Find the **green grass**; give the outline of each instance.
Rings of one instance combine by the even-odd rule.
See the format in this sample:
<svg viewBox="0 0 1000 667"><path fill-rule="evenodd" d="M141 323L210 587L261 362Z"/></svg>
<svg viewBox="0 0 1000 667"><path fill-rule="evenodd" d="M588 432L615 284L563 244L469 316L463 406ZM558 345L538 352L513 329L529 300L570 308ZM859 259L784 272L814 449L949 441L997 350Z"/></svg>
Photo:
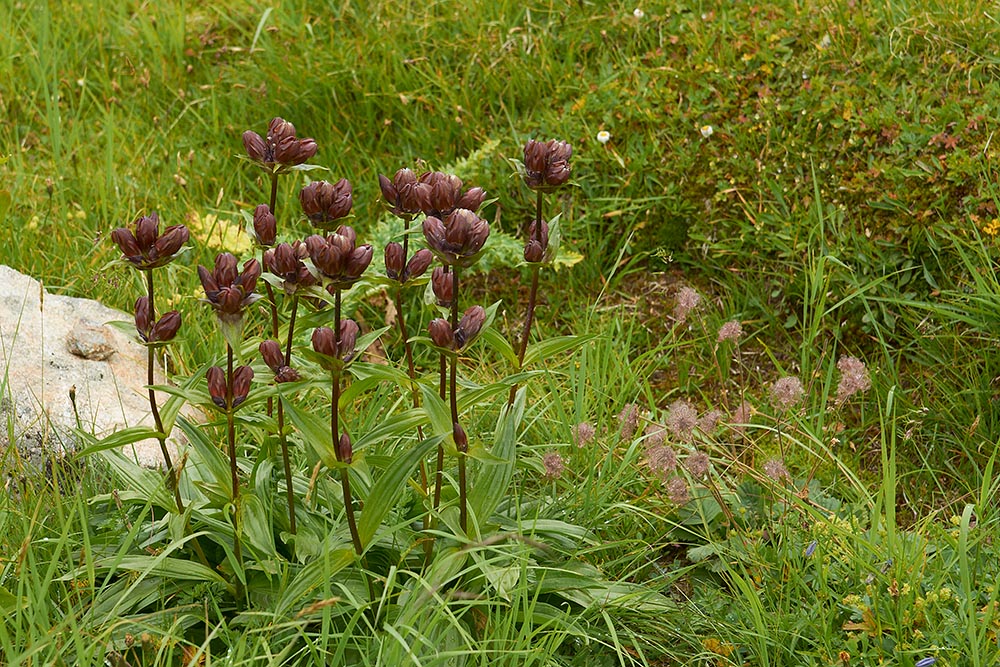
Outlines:
<svg viewBox="0 0 1000 667"><path fill-rule="evenodd" d="M24 0L0 5L0 261L40 278L47 288L131 310L140 285L118 265L110 231L152 211L192 229L191 249L157 276L186 323L170 354L180 377L218 360L221 341L197 287L196 268L226 248L246 252L242 215L267 197L267 181L241 160L241 133L282 115L321 146L314 163L330 169L282 179L277 216L287 237L308 233L294 198L310 177L352 180L359 240L389 238L376 177L401 167L453 169L493 200L484 210L494 230L517 235L532 215L533 200L512 165L527 138L562 138L574 146L572 183L547 205L561 216L565 248L584 260L543 276L536 338L588 334L587 344L532 364L511 487L496 509L496 532L450 550L429 569L416 568L407 541L417 502L409 489L387 513L366 567L380 576L386 596L369 602L360 570L337 565L336 515L316 520L316 562L260 557L251 608L235 613L225 567L209 576L178 556L182 529L128 481L161 482L95 455L51 479L3 455L5 490L0 496L0 660L11 665L149 664L570 665L912 665L932 655L939 665L988 665L997 661L997 414L998 196L993 142L1000 104L999 22L988 2L766 3L661 2L639 7L612 2L486 3L58 3ZM745 397L757 411L743 431L704 428L689 440L670 432L680 466L664 477L649 469L647 423L664 423L677 400L730 417ZM509 339L518 328L528 273L497 254L471 283L480 303L503 300L493 328ZM390 384L358 383L350 419L356 439L407 409L409 397ZM269 499L281 473L269 460L243 472L261 499L262 525L280 534L281 498ZM873 382L868 392L837 403L838 360L846 354L865 360ZM507 374L502 356L482 343L465 367L467 386L489 387ZM491 443L500 409L484 397L465 415L473 438ZM783 375L801 378L806 396L792 411L771 406L768 390ZM380 475L413 439L393 436L365 451ZM671 319L679 286L695 287L703 303L682 325ZM375 289L358 307L369 328L381 326L386 306ZM631 402L645 415L635 436L621 437L618 415ZM305 494L317 455L297 446L296 480ZM735 318L744 326L739 347L716 341L719 326ZM697 450L712 457L708 477L694 476L683 466ZM543 455L560 453L567 468L559 479L544 479ZM587 421L598 433L584 448L574 446L574 425ZM311 492L342 509L335 485L319 482ZM424 333L429 315L413 296L411 327ZM772 480L763 464L780 456L791 475ZM394 330L382 340L391 360L403 354ZM682 480L690 499L672 502L671 480ZM433 375L434 358L423 348L417 364ZM270 531L262 530L253 553L265 554Z"/></svg>

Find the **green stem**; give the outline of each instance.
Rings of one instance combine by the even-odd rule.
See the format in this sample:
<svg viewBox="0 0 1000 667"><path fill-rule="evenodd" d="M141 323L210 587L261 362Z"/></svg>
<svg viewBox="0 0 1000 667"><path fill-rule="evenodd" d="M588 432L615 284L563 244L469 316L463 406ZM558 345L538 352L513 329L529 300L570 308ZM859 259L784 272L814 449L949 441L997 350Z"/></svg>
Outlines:
<svg viewBox="0 0 1000 667"><path fill-rule="evenodd" d="M239 500L240 488L238 475L233 402L234 402L233 380L234 368L234 355L232 346L227 343L227 377L226 400L227 434L227 440L230 463L232 489L234 540L234 555L240 570L244 569L243 564L240 533L239 508ZM245 595L245 589L241 579L237 575L236 582L236 591L237 605L242 608Z"/></svg>
<svg viewBox="0 0 1000 667"><path fill-rule="evenodd" d="M147 346L147 377L148 395L151 411L158 434L157 438L167 470L167 478L168 484L172 489L176 506L179 514L184 515L185 509L180 490L180 471L174 468L166 442L166 436L153 389L154 381L155 354L153 346ZM150 322L156 322L156 315L154 300L154 285L152 269L146 272L146 283L150 312ZM193 550L202 564L209 568L209 562L196 536L191 542ZM185 520L185 533L188 527L188 520Z"/></svg>
<svg viewBox="0 0 1000 667"><path fill-rule="evenodd" d="M536 303L539 278L539 264L532 264L532 280L525 320L522 330L518 353L518 371L521 370L529 339ZM543 192L538 189L536 200L535 230L534 237L528 240L541 240L541 236L543 221L542 215L543 209ZM511 385L508 397L508 405L512 406L515 399L518 385Z"/></svg>

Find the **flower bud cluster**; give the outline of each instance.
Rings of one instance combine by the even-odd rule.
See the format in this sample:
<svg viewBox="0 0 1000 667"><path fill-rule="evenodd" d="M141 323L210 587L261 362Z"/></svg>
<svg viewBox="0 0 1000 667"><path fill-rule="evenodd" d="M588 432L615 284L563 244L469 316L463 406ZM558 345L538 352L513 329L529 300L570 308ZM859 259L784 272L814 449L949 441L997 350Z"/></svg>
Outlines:
<svg viewBox="0 0 1000 667"><path fill-rule="evenodd" d="M443 220L429 215L423 222L423 233L432 252L445 264L466 267L470 266L477 260L490 232L489 224L471 210L459 208L453 211Z"/></svg>
<svg viewBox="0 0 1000 667"><path fill-rule="evenodd" d="M241 366L236 368L233 373L232 384L232 401L227 400L228 390L225 371L221 367L213 366L208 369L206 376L209 393L214 405L223 410L235 409L247 399L254 374L251 366Z"/></svg>
<svg viewBox="0 0 1000 667"><path fill-rule="evenodd" d="M312 341L313 349L318 353L328 358L324 363L328 370L335 370L338 364L329 362L334 361L348 363L353 359L356 349L356 344L360 329L357 323L350 319L343 319L340 324L339 337L330 327L317 327L312 334Z"/></svg>
<svg viewBox="0 0 1000 667"><path fill-rule="evenodd" d="M442 318L437 318L431 321L428 327L431 339L440 348L453 351L460 351L469 345L480 332L485 322L486 314L482 306L476 305L466 310L457 327L453 329L450 323Z"/></svg>
<svg viewBox="0 0 1000 667"><path fill-rule="evenodd" d="M135 304L135 325L138 334L143 341L149 343L164 343L174 339L182 323L180 312L174 310L170 311L161 316L158 320L154 320L154 315L149 297L143 296L138 298Z"/></svg>
<svg viewBox="0 0 1000 667"><path fill-rule="evenodd" d="M300 202L304 213L314 226L324 230L332 229L332 223L350 214L353 205L352 186L347 179L342 179L335 183L330 183L326 181L315 181L304 187L300 192Z"/></svg>
<svg viewBox="0 0 1000 667"><path fill-rule="evenodd" d="M251 159L271 171L276 173L304 163L314 156L318 149L316 142L312 138L298 139L294 125L278 116L271 120L265 138L250 130L244 132L242 138L247 154Z"/></svg>
<svg viewBox="0 0 1000 667"><path fill-rule="evenodd" d="M333 233L328 236L312 235L306 239L305 244L310 258L321 279L327 284L328 289L333 288L340 289L348 287L357 281L370 264L373 252L370 244L356 246L356 234L351 227L342 225Z"/></svg>
<svg viewBox="0 0 1000 667"><path fill-rule="evenodd" d="M567 182L571 171L569 161L572 154L572 147L567 142L552 140L544 142L529 140L524 148L525 182L529 188L545 191L551 191Z"/></svg>
<svg viewBox="0 0 1000 667"><path fill-rule="evenodd" d="M292 243L281 243L273 248L269 248L264 254L264 262L269 272L282 280L282 286L287 294L294 294L299 288L308 287L316 284L317 280L309 270L303 260L309 256L307 247L304 242L297 240Z"/></svg>
<svg viewBox="0 0 1000 667"><path fill-rule="evenodd" d="M198 273L206 295L206 300L221 319L231 321L241 319L245 309L261 297L254 292L257 280L261 273L260 263L255 259L250 259L243 264L242 271L238 271L236 257L229 253L221 253L216 257L214 270L210 272L205 266L198 266Z"/></svg>
<svg viewBox="0 0 1000 667"><path fill-rule="evenodd" d="M118 246L127 261L136 269L145 270L161 267L172 261L189 238L189 233L186 227L182 225L169 226L160 235L158 214L154 212L147 216L140 217L135 223L135 232L123 227L112 231L111 238Z"/></svg>
<svg viewBox="0 0 1000 667"><path fill-rule="evenodd" d="M403 245L392 241L386 247L384 256L387 276L391 279L396 280L402 284L413 278L423 275L433 260L433 254L427 249L418 250L407 263L405 259Z"/></svg>
<svg viewBox="0 0 1000 667"><path fill-rule="evenodd" d="M461 208L477 211L485 197L485 191L477 186L463 191L463 181L455 175L437 171L424 173L417 177L412 170L405 168L397 171L392 180L383 175L379 174L379 183L383 198L389 210L399 217L408 219L421 212L428 216L445 217L455 210Z"/></svg>
<svg viewBox="0 0 1000 667"><path fill-rule="evenodd" d="M259 347L259 351L264 362L271 369L275 376L275 382L281 383L293 381L300 379L300 374L288 365L290 360L286 360L281 350L280 344L273 340L264 340Z"/></svg>

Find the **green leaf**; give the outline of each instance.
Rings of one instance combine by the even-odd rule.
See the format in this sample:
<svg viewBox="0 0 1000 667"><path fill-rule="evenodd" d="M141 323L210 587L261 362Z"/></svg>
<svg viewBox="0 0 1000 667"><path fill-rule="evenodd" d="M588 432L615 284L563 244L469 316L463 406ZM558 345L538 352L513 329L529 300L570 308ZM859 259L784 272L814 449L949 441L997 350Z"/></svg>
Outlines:
<svg viewBox="0 0 1000 667"><path fill-rule="evenodd" d="M442 441L445 436L437 436L424 440L394 458L391 464L378 479L367 496L358 526L359 535L363 544L368 545L387 514L398 501L405 486L416 470L421 460Z"/></svg>
<svg viewBox="0 0 1000 667"><path fill-rule="evenodd" d="M274 543L273 532L265 506L259 497L254 493L244 491L239 498L240 525L242 534L254 549L272 558L276 558L277 554Z"/></svg>
<svg viewBox="0 0 1000 667"><path fill-rule="evenodd" d="M285 588L275 607L276 618L286 617L308 606L308 603L327 591L334 576L343 569L355 562L355 554L351 548L326 549L322 555L304 566ZM301 609L293 609L296 605Z"/></svg>
<svg viewBox="0 0 1000 667"><path fill-rule="evenodd" d="M156 556L135 555L117 556L95 560L94 568L101 570L107 569L111 571L125 570L140 573L144 576L149 575L162 576L171 579L178 579L226 584L225 579L215 571L195 561L168 557L169 551Z"/></svg>
<svg viewBox="0 0 1000 667"><path fill-rule="evenodd" d="M330 468L338 467L336 451L333 446L329 423L312 413L305 411L293 400L294 396L285 396L285 392L281 391L282 387L279 384L279 390L284 400L284 411L306 441L324 464Z"/></svg>
<svg viewBox="0 0 1000 667"><path fill-rule="evenodd" d="M4 611L6 614L11 615L28 604L26 598L16 596L8 591L6 588L0 587L0 610Z"/></svg>
<svg viewBox="0 0 1000 667"><path fill-rule="evenodd" d="M228 459L208 438L203 430L182 416L178 421L178 425L187 437L192 448L192 454L185 468L192 468L200 479L195 481L195 485L199 488L215 502L226 503L230 502L232 498L232 490L231 471Z"/></svg>
<svg viewBox="0 0 1000 667"><path fill-rule="evenodd" d="M422 407L428 418L432 430L435 435L441 435L446 434L450 436L453 431L453 427L450 409L445 400L441 398L435 389L425 385L421 385L422 401Z"/></svg>
<svg viewBox="0 0 1000 667"><path fill-rule="evenodd" d="M161 435L158 431L145 427L136 426L119 430L108 436L98 439L84 431L73 430L82 442L93 443L78 452L78 456L89 456L99 452L123 447L147 439L154 439Z"/></svg>
<svg viewBox="0 0 1000 667"><path fill-rule="evenodd" d="M491 327L483 330L478 337L485 343L487 347L491 348L500 354L512 367L517 368L518 364L517 356L510 343L500 332Z"/></svg>
<svg viewBox="0 0 1000 667"><path fill-rule="evenodd" d="M496 428L492 455L503 463L483 465L473 484L469 485L468 501L478 521L486 521L506 494L514 473L516 458L517 430L522 420L525 406L526 388L524 386L517 392L513 406L505 406L501 412Z"/></svg>
<svg viewBox="0 0 1000 667"><path fill-rule="evenodd" d="M538 360L546 360L555 355L575 349L587 342L594 339L594 335L571 335L569 336L562 336L546 339L535 343L528 346L524 360L525 365L531 364Z"/></svg>
<svg viewBox="0 0 1000 667"><path fill-rule="evenodd" d="M393 415L391 419L387 419L380 425L360 436L354 444L355 451L361 450L373 444L382 442L414 432L417 426L427 423L427 414L424 409L409 409ZM448 433L452 432L449 425Z"/></svg>

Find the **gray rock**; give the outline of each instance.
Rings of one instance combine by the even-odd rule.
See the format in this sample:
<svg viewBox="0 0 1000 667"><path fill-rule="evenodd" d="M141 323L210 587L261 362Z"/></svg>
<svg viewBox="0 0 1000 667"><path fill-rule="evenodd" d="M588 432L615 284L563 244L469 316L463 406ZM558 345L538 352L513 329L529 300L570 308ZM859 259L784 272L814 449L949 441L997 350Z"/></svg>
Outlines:
<svg viewBox="0 0 1000 667"><path fill-rule="evenodd" d="M132 322L132 316L91 300L48 294L39 282L8 267L0 265L0 419L0 461L10 461L11 454L37 463L53 455L59 456L78 447L75 427L102 437L129 426L153 426L146 387L146 349L117 328L107 325L114 321ZM154 438L127 447L125 453L147 468L163 465L159 444ZM173 460L177 462L177 441L168 441ZM164 377L157 371L155 384L164 384ZM157 396L161 407L167 396Z"/></svg>

